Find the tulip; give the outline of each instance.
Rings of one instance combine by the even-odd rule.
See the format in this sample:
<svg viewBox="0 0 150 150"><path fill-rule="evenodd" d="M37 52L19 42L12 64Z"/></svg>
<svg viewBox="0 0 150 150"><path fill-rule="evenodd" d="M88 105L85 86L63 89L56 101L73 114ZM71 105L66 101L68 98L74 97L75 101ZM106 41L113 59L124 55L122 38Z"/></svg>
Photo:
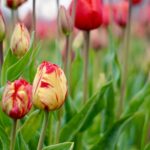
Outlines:
<svg viewBox="0 0 150 150"><path fill-rule="evenodd" d="M79 29L87 31L90 30L97 28L102 24L102 4L101 0L78 0L77 3L76 9L75 22L75 26ZM72 0L72 2L70 6L70 12L72 13L73 6L73 2L75 1Z"/></svg>
<svg viewBox="0 0 150 150"><path fill-rule="evenodd" d="M113 10L113 14L114 20L116 23L117 24L121 27L123 28L126 27L128 18L129 4L127 1L121 1L123 2L118 2L115 6L114 4Z"/></svg>
<svg viewBox="0 0 150 150"><path fill-rule="evenodd" d="M59 10L58 19L58 27L60 31L61 32L65 35L67 36L70 35L70 34L73 30L73 25L71 16L69 14L64 6L61 6Z"/></svg>
<svg viewBox="0 0 150 150"><path fill-rule="evenodd" d="M25 2L28 0L6 0L6 3L7 7L11 8L12 9L16 9L20 6Z"/></svg>
<svg viewBox="0 0 150 150"><path fill-rule="evenodd" d="M6 28L3 16L1 12L0 13L0 41L1 43L4 39L6 34Z"/></svg>
<svg viewBox="0 0 150 150"><path fill-rule="evenodd" d="M132 4L134 5L138 4L142 2L142 0L131 0ZM125 1L130 1L128 0L127 0Z"/></svg>
<svg viewBox="0 0 150 150"><path fill-rule="evenodd" d="M25 24L19 23L17 24L16 24L11 40L11 47L12 53L18 57L19 58L23 57L28 50L29 50L30 42L30 37L29 33L27 29L24 25Z"/></svg>
<svg viewBox="0 0 150 150"><path fill-rule="evenodd" d="M58 66L49 62L44 61L38 68L37 71L33 84L33 91L32 95L33 99L33 104L37 107L44 110L48 111L52 111L57 109L61 107L64 103L66 97L67 91L67 81L64 73L62 69Z"/></svg>
<svg viewBox="0 0 150 150"><path fill-rule="evenodd" d="M102 9L103 15L103 26L106 27L110 24L110 17L111 13L110 10L110 6L108 5L103 5Z"/></svg>
<svg viewBox="0 0 150 150"><path fill-rule="evenodd" d="M16 119L20 119L22 118L30 111L32 104L31 98L32 94L32 87L29 83L22 79L20 79L13 82L8 82L4 90L4 92L2 98L2 108L5 113L12 118Z"/></svg>

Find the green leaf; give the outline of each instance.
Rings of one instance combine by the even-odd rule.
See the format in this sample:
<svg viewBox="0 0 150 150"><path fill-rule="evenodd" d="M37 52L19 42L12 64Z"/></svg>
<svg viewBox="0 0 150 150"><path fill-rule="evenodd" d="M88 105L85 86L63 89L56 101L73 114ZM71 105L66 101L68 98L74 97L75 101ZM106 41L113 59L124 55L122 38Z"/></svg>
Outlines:
<svg viewBox="0 0 150 150"><path fill-rule="evenodd" d="M106 104L106 106L102 115L103 115L102 118L102 132L104 132L111 127L114 122L115 116L115 95L113 87L113 84L111 84L108 88L105 94Z"/></svg>
<svg viewBox="0 0 150 150"><path fill-rule="evenodd" d="M0 101L2 99L3 91L4 91L4 87L1 87L0 90Z"/></svg>
<svg viewBox="0 0 150 150"><path fill-rule="evenodd" d="M149 84L146 84L143 89L136 94L129 103L129 104L124 113L123 112L123 116L124 116L135 113L142 105L145 101L144 100L150 93L150 91Z"/></svg>
<svg viewBox="0 0 150 150"><path fill-rule="evenodd" d="M17 146L15 146L17 150L29 150L28 146L25 142L20 132L17 134L16 145Z"/></svg>
<svg viewBox="0 0 150 150"><path fill-rule="evenodd" d="M121 119L115 123L114 124L104 135L105 136L101 137L100 138L98 141L90 150L115 150L115 146L120 135L120 134L127 123L135 117L136 115L132 116L127 116Z"/></svg>
<svg viewBox="0 0 150 150"><path fill-rule="evenodd" d="M73 150L74 144L73 142L67 142L63 143L60 143L58 144L45 147L43 150Z"/></svg>
<svg viewBox="0 0 150 150"><path fill-rule="evenodd" d="M98 113L99 112L104 108L104 100L102 98L103 95L108 87L109 87L110 83L106 85L105 85L100 91L91 98L90 99L81 110L81 111L78 112L62 129L60 133L60 140L61 142L68 141L72 140L72 139L82 128L82 131L87 128L92 121ZM70 130L71 129L73 130Z"/></svg>
<svg viewBox="0 0 150 150"><path fill-rule="evenodd" d="M6 57L3 64L1 74L1 84L4 86L6 84L7 80L7 72L8 68L14 64L14 63L18 61L17 60L16 56L12 54L11 49L9 49L7 53Z"/></svg>
<svg viewBox="0 0 150 150"><path fill-rule="evenodd" d="M3 148L3 150L8 150L9 149L10 139L9 141L9 136L6 134L4 129L0 126L0 138Z"/></svg>
<svg viewBox="0 0 150 150"><path fill-rule="evenodd" d="M150 143L146 145L144 149L145 150L150 150Z"/></svg>
<svg viewBox="0 0 150 150"><path fill-rule="evenodd" d="M65 112L66 118L66 122L71 121L69 120L73 118L72 117L77 113L77 110L74 105L73 101L70 96L68 96L65 103Z"/></svg>
<svg viewBox="0 0 150 150"><path fill-rule="evenodd" d="M29 66L32 61L32 55L34 50L33 49L34 34L33 32L31 39L31 41L30 48L26 54L13 65L10 67L9 68L7 71L7 80L12 81L16 79L21 76L21 75L23 72L27 67L28 66Z"/></svg>
<svg viewBox="0 0 150 150"><path fill-rule="evenodd" d="M32 112L23 125L18 131L19 133L20 131L22 135L24 140L25 140L26 144L27 143L29 142L31 138L34 138L34 136L37 130L40 128L41 124L42 115L41 111L37 110L33 112Z"/></svg>
<svg viewBox="0 0 150 150"><path fill-rule="evenodd" d="M149 127L149 122L148 124L149 120L149 113L147 112L146 111L145 115L143 128L142 129L143 131L141 139L141 150L143 150L145 145L146 140Z"/></svg>

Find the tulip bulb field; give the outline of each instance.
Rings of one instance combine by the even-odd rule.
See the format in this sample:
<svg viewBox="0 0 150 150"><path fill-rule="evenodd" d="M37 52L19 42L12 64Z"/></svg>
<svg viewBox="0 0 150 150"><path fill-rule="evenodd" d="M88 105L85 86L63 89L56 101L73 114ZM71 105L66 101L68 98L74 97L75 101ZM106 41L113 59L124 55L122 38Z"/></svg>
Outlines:
<svg viewBox="0 0 150 150"><path fill-rule="evenodd" d="M37 16L38 9L36 0L5 0L4 4L0 5L0 150L150 150L150 0L120 0L116 1L94 0L71 0L68 8L57 0L52 0L56 3L57 9L56 19L46 20ZM19 16L20 8L29 1L31 1L32 9L23 17ZM49 4L49 12L50 14L52 8Z"/></svg>

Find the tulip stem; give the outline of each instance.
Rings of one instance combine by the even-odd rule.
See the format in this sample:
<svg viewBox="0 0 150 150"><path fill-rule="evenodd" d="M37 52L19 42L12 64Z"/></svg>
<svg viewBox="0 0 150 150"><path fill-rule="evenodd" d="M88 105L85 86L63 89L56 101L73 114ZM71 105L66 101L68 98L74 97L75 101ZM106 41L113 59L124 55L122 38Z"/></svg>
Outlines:
<svg viewBox="0 0 150 150"><path fill-rule="evenodd" d="M59 10L59 0L56 0L57 4L57 13Z"/></svg>
<svg viewBox="0 0 150 150"><path fill-rule="evenodd" d="M66 36L66 46L65 53L64 66L64 71L67 77L68 80L68 69L69 55L69 36Z"/></svg>
<svg viewBox="0 0 150 150"><path fill-rule="evenodd" d="M88 70L89 56L89 46L90 36L90 32L89 31L85 31L84 34L84 41L85 45L84 50L84 82L83 97L83 103L87 103L86 102L88 95Z"/></svg>
<svg viewBox="0 0 150 150"><path fill-rule="evenodd" d="M3 42L4 41L0 42L0 71L2 69L3 61Z"/></svg>
<svg viewBox="0 0 150 150"><path fill-rule="evenodd" d="M131 27L131 23L132 7L132 2L133 1L129 0L129 9L128 20L128 24L126 30L125 44L124 51L123 67L122 76L123 76L121 88L121 92L120 95L121 93L119 104L119 112L118 110L119 116L120 116L123 110L124 101L125 97L127 83L128 71L128 64L130 44L130 39Z"/></svg>
<svg viewBox="0 0 150 150"><path fill-rule="evenodd" d="M10 150L14 150L15 148L16 135L17 125L17 119L14 119L13 121L13 125L12 130L11 137Z"/></svg>
<svg viewBox="0 0 150 150"><path fill-rule="evenodd" d="M59 136L61 125L61 120L63 119L61 119L63 112L63 107L59 109L58 112L58 120L56 132L56 138L55 142L58 143L59 143Z"/></svg>
<svg viewBox="0 0 150 150"><path fill-rule="evenodd" d="M50 112L46 111L44 113L44 118L41 132L40 137L38 144L37 150L42 150L44 140L46 131L48 125L49 117L49 113Z"/></svg>
<svg viewBox="0 0 150 150"><path fill-rule="evenodd" d="M32 27L35 32L35 39L36 37L36 0L33 0L33 15L32 26L34 27Z"/></svg>

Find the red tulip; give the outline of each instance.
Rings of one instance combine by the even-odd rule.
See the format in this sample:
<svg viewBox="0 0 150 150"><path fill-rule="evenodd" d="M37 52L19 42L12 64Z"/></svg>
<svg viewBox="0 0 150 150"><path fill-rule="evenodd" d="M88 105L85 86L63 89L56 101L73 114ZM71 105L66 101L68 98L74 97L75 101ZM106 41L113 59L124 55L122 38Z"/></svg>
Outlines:
<svg viewBox="0 0 150 150"><path fill-rule="evenodd" d="M102 9L103 15L103 26L107 27L109 25L110 21L110 12L111 14L110 10L111 12L110 7L107 3L107 5L103 5Z"/></svg>
<svg viewBox="0 0 150 150"><path fill-rule="evenodd" d="M32 87L29 83L22 79L20 79L10 83L12 82L8 82L6 86L3 94L2 103L2 107L4 112L12 118L19 119L23 117L28 113L31 108L32 104L31 100L32 92Z"/></svg>
<svg viewBox="0 0 150 150"><path fill-rule="evenodd" d="M25 2L28 0L6 0L6 3L7 7L8 7L12 9L16 9Z"/></svg>
<svg viewBox="0 0 150 150"><path fill-rule="evenodd" d="M134 4L138 4L142 2L142 0L132 0L133 5Z"/></svg>
<svg viewBox="0 0 150 150"><path fill-rule="evenodd" d="M142 2L142 0L132 0L132 4L134 5L138 4ZM125 0L128 1L130 0Z"/></svg>
<svg viewBox="0 0 150 150"><path fill-rule="evenodd" d="M129 7L129 3L126 1L121 1L123 2L118 2L115 6L114 4L113 10L113 14L114 20L119 26L124 28L127 24L128 16Z"/></svg>
<svg viewBox="0 0 150 150"><path fill-rule="evenodd" d="M101 0L78 0L77 3L76 9L75 22L75 26L79 29L88 31L94 29L98 28L102 23L102 4ZM73 6L74 2L74 0L72 0L72 2L70 6L70 12L72 13Z"/></svg>

